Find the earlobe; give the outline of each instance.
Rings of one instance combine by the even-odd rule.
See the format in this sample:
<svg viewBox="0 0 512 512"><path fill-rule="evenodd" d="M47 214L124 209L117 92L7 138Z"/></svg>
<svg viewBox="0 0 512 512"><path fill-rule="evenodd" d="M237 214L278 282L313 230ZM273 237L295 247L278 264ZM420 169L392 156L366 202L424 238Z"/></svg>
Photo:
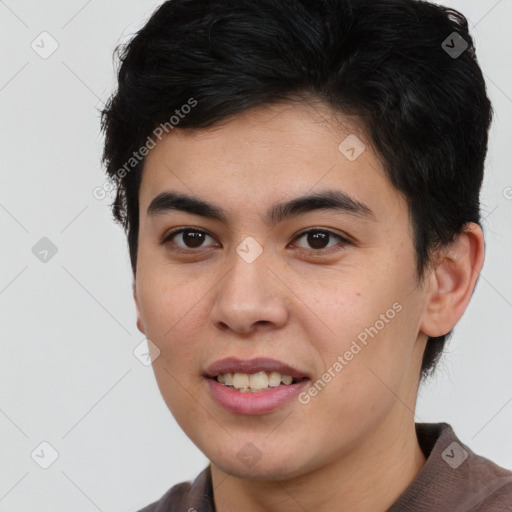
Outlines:
<svg viewBox="0 0 512 512"><path fill-rule="evenodd" d="M483 233L479 225L474 223L468 223L465 229L450 245L440 249L438 263L432 273L422 321L420 327L421 332L430 337L442 336L451 331L463 314L471 298L484 261L484 242Z"/></svg>
<svg viewBox="0 0 512 512"><path fill-rule="evenodd" d="M136 323L138 329L141 333L145 334L145 329L143 323L141 319L140 308L139 306L135 280L132 285L133 291L133 295L136 307L137 320Z"/></svg>

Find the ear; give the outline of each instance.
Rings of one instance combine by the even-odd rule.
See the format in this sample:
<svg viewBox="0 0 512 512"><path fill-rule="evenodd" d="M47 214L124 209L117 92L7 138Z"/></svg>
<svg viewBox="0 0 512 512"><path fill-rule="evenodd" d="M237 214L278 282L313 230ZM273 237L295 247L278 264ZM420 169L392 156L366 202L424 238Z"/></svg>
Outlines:
<svg viewBox="0 0 512 512"><path fill-rule="evenodd" d="M483 231L477 223L467 223L463 232L459 235L447 246L440 249L436 266L429 277L429 283L423 315L419 330L430 337L437 337L447 334L456 324L464 312L472 296L478 277L483 266L485 249Z"/></svg>
<svg viewBox="0 0 512 512"><path fill-rule="evenodd" d="M141 319L140 309L138 301L136 286L136 281L134 280L132 285L133 291L133 295L136 307L137 318L137 322L136 322L138 330L145 335L145 331L143 323Z"/></svg>

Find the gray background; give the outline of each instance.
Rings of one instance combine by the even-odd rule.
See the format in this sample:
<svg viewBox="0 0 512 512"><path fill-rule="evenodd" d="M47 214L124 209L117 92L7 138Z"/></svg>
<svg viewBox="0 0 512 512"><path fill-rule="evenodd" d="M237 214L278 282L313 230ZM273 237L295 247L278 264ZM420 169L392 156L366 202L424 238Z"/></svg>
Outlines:
<svg viewBox="0 0 512 512"><path fill-rule="evenodd" d="M160 396L151 367L143 365L132 353L145 339L136 327L128 253L123 231L112 221L107 199L95 200L92 190L106 183L100 163L102 145L98 112L114 87L112 52L117 43L125 41L140 27L160 2L146 0L128 1L71 0L65 1L0 0L0 173L1 266L0 275L1 350L0 361L0 512L41 510L64 511L134 511L160 497L172 484L194 478L208 461L179 429ZM495 111L482 198L487 249L485 264L475 293L451 340L434 381L420 390L416 421L449 421L463 442L501 465L512 469L512 382L511 361L512 277L510 266L512 251L512 178L510 167L512 152L512 41L509 27L512 20L512 0L461 0L445 2L468 16ZM33 247L46 236L58 251L44 263L33 254ZM51 50L51 40L38 35L47 30L59 48L45 60L31 48L32 40L43 51ZM59 453L56 461L46 470L39 465L51 462L51 449L40 443L47 442Z"/></svg>

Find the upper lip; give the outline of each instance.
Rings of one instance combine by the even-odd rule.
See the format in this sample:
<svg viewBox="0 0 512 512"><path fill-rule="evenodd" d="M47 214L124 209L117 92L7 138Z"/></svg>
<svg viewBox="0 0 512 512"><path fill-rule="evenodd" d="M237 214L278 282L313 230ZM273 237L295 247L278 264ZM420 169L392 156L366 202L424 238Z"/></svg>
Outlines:
<svg viewBox="0 0 512 512"><path fill-rule="evenodd" d="M262 371L269 372L275 371L284 375L288 375L295 379L309 378L309 375L305 372L297 369L281 361L274 359L262 357L244 360L234 357L228 357L214 362L205 370L205 377L214 378L220 374L233 373L254 373Z"/></svg>

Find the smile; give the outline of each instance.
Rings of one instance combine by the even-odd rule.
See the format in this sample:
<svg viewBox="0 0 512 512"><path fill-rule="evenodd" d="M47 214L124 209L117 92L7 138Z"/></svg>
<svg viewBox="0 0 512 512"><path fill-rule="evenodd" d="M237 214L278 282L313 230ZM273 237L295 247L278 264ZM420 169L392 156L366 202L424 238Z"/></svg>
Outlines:
<svg viewBox="0 0 512 512"><path fill-rule="evenodd" d="M223 384L231 389L235 389L242 392L253 392L264 391L283 385L287 386L298 382L303 379L295 379L289 375L285 375L275 371L271 372L265 372L261 371L253 374L241 373L229 373L219 374L216 378L217 382Z"/></svg>

